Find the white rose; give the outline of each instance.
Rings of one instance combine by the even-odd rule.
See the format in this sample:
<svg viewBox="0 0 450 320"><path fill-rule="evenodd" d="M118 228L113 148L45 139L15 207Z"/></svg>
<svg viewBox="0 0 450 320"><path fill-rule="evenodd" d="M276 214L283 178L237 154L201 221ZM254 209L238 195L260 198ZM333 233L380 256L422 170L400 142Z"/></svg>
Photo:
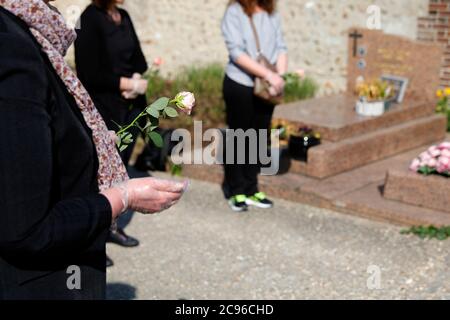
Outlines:
<svg viewBox="0 0 450 320"><path fill-rule="evenodd" d="M194 94L190 92L180 92L175 98L177 102L177 106L180 110L188 115L190 115L194 107L196 102Z"/></svg>

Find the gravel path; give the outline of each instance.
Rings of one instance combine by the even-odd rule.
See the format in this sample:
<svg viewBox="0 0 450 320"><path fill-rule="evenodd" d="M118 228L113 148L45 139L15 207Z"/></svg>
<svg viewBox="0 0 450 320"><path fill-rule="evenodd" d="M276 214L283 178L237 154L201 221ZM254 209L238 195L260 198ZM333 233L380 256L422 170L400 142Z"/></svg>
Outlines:
<svg viewBox="0 0 450 320"><path fill-rule="evenodd" d="M142 243L138 248L126 249L113 245L108 245L108 252L116 265L108 270L108 298L113 299L450 299L450 241L421 240L413 236L399 235L400 228L393 226L361 219L282 200L276 201L276 208L268 211L253 210L245 214L231 213L222 197L219 186L194 180L183 200L174 208L160 215L154 216L135 215L127 230L129 234L138 237Z"/></svg>

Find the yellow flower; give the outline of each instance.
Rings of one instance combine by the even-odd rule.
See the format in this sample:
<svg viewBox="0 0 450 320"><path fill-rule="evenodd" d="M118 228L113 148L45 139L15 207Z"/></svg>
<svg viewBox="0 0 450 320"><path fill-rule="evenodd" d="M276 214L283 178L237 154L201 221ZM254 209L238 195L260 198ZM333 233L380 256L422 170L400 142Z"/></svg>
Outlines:
<svg viewBox="0 0 450 320"><path fill-rule="evenodd" d="M446 96L450 96L450 88L446 88L444 91L444 92Z"/></svg>
<svg viewBox="0 0 450 320"><path fill-rule="evenodd" d="M444 94L443 90L442 89L438 89L440 90L437 90L436 95L438 98L442 98Z"/></svg>

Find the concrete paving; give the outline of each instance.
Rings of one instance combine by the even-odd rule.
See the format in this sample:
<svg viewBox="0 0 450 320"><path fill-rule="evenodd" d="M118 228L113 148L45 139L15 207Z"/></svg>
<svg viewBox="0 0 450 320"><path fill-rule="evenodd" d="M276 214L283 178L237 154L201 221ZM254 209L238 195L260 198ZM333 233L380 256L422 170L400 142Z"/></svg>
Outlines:
<svg viewBox="0 0 450 320"><path fill-rule="evenodd" d="M419 206L413 205L399 201L390 200L383 196L383 191L388 171L394 170L407 173L412 160L429 147L429 144L379 161L324 179L317 179L296 173L295 167L305 165L298 161L293 161L289 172L281 175L261 177L260 182L261 189L267 193L283 199L313 206L351 214L361 217L402 225L430 225L443 226L450 225L450 214L446 211L424 208L424 203ZM223 167L219 165L185 165L182 172L185 176L204 181L219 183L223 182ZM445 202L434 194L438 201ZM450 141L450 133L446 140ZM443 141L435 141L439 143Z"/></svg>
<svg viewBox="0 0 450 320"><path fill-rule="evenodd" d="M141 244L138 248L127 249L108 244L108 253L116 265L108 270L108 298L114 299L450 299L450 241L422 240L413 236L401 236L399 227L281 200L276 200L276 208L267 211L252 209L249 213L239 214L231 212L223 199L218 185L193 180L191 187L177 206L159 215L147 216L136 214L126 230L129 234L139 238Z"/></svg>

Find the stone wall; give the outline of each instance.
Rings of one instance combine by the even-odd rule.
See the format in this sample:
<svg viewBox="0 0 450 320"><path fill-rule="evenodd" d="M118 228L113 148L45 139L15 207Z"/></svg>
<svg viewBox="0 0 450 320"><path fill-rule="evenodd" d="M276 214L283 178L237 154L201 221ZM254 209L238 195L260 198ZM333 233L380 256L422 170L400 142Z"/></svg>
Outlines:
<svg viewBox="0 0 450 320"><path fill-rule="evenodd" d="M445 47L444 60L442 63L441 76L441 87L450 87L450 36L449 32L450 26L450 0L431 0L429 6L428 15L418 19L418 39L423 41L440 43Z"/></svg>
<svg viewBox="0 0 450 320"><path fill-rule="evenodd" d="M365 27L368 19L367 8L373 4L381 8L381 26L384 31L413 38L417 38L417 17L427 15L428 0L317 0L313 1L301 0L281 0L279 4L279 10L283 18L285 35L290 51L291 69L303 68L321 84L321 93L325 94L344 90L346 85L346 73L348 29L353 26ZM166 63L163 72L172 74L180 67L217 61L226 63L227 55L220 32L220 22L228 0L126 0L125 6L129 11L137 28L145 52L149 59L159 56L163 57ZM87 0L57 0L56 4L71 21L78 10L90 2Z"/></svg>

